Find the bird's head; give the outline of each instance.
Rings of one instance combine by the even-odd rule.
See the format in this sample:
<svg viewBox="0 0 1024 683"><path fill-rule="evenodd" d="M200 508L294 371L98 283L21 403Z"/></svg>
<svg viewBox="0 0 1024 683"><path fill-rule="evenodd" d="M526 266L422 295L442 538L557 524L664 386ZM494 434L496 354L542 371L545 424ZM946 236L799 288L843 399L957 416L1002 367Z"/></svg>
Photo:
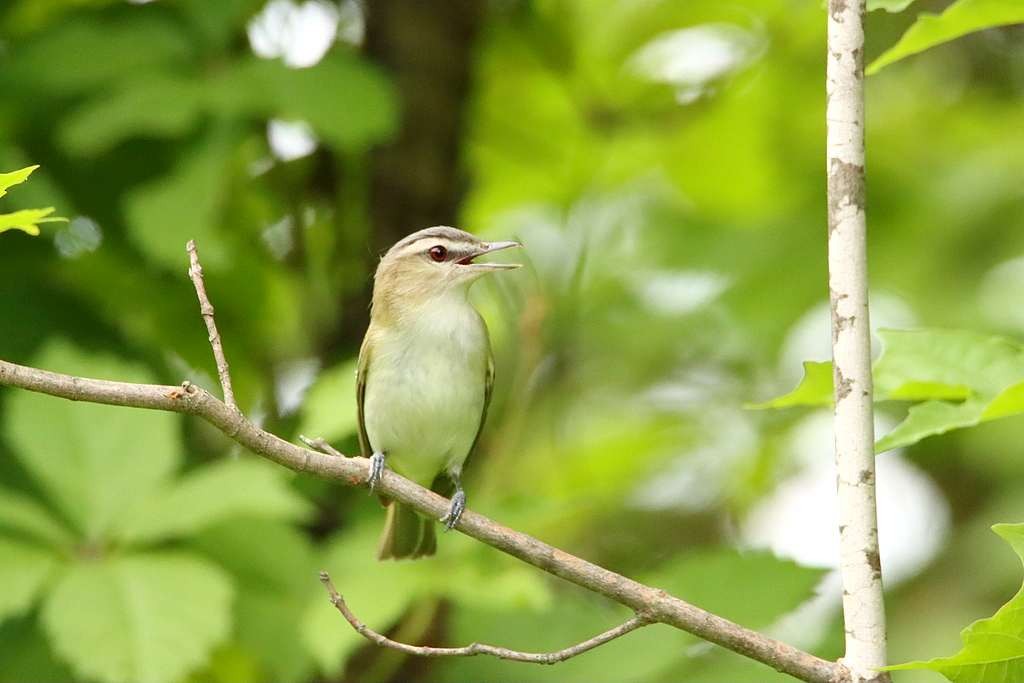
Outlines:
<svg viewBox="0 0 1024 683"><path fill-rule="evenodd" d="M473 282L487 273L518 268L520 264L476 262L477 258L496 251L521 246L517 241L486 242L467 232L452 227L438 226L418 231L404 238L393 246L382 258L375 275L375 302L383 298L409 303L424 301L444 294L465 292Z"/></svg>

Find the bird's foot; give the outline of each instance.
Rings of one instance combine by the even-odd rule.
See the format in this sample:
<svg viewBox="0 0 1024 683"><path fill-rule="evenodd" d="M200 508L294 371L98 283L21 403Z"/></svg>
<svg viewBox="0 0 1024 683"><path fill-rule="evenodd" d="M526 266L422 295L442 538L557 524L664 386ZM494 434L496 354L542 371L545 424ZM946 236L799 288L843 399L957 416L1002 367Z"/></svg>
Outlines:
<svg viewBox="0 0 1024 683"><path fill-rule="evenodd" d="M385 463L385 455L381 452L374 452L370 459L370 468L367 482L371 493L375 490L376 486L380 483Z"/></svg>
<svg viewBox="0 0 1024 683"><path fill-rule="evenodd" d="M466 495L460 487L451 498L449 509L446 515L439 520L445 526L445 531L449 531L457 525L466 507Z"/></svg>

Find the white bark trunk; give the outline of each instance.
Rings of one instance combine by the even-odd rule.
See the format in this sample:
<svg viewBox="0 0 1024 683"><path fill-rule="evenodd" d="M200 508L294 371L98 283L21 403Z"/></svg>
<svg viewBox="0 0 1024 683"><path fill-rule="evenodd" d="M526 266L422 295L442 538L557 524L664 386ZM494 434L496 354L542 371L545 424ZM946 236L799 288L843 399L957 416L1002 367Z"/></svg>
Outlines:
<svg viewBox="0 0 1024 683"><path fill-rule="evenodd" d="M827 74L827 146L829 253L829 276L832 319L835 405L834 428L840 527L840 566L847 651L843 659L856 681L888 680L876 670L886 664L886 638L884 606L878 548L875 488L875 469L866 240L864 165L863 31L864 0L829 0Z"/></svg>

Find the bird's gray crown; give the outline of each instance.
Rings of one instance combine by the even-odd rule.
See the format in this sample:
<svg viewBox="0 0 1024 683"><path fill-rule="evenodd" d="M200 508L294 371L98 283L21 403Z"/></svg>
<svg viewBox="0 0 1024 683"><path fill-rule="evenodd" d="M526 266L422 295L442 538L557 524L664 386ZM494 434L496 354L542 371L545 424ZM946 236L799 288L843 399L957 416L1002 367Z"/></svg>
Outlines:
<svg viewBox="0 0 1024 683"><path fill-rule="evenodd" d="M457 244L478 245L481 241L470 233L450 226L434 226L410 234L392 246L386 255L393 255L405 250L412 245L424 239L438 239Z"/></svg>

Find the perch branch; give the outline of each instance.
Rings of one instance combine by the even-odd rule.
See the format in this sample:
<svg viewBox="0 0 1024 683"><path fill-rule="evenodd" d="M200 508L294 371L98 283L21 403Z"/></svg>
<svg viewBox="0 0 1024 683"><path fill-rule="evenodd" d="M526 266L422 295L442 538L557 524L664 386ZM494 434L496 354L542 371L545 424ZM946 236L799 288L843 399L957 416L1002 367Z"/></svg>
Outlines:
<svg viewBox="0 0 1024 683"><path fill-rule="evenodd" d="M328 593L330 601L354 629L368 640L379 646L397 650L407 654L426 657L462 657L483 654L507 660L543 664L555 664L586 652L651 623L649 619L636 615L620 625L570 647L555 652L537 653L524 652L476 642L464 647L442 647L416 646L392 640L368 627L354 615L334 586L327 572L322 570L320 578Z"/></svg>
<svg viewBox="0 0 1024 683"><path fill-rule="evenodd" d="M842 664L825 660L699 608L660 589L640 583L551 546L528 535L503 526L479 514L466 509L455 529L465 534L540 569L632 609L646 622L667 624L810 683L849 683L849 670ZM0 384L76 401L177 412L201 418L250 451L294 471L342 481L353 486L367 484L370 460L360 457L346 457L327 445L331 456L298 446L261 429L242 415L234 405L219 400L209 392L187 381L179 386L139 384L71 376L0 360ZM449 502L445 498L385 468L376 492L409 506L426 517L438 519L447 513ZM313 438L307 442L319 450L327 443ZM190 242L189 255L198 262L194 246ZM204 317L212 327L212 306L207 319L204 306ZM211 342L219 336L211 332Z"/></svg>
<svg viewBox="0 0 1024 683"><path fill-rule="evenodd" d="M888 675L878 671L886 662L886 630L877 527L870 330L869 322L865 179L864 97L863 70L865 0L830 0L827 23L827 97L828 251L834 385L834 428L840 543L840 574L843 586L843 607L846 651L843 660L854 681L888 681Z"/></svg>
<svg viewBox="0 0 1024 683"><path fill-rule="evenodd" d="M208 297L205 286L202 267L198 255L195 240L188 240L186 247L190 262L188 274L194 286L200 306L200 311L208 331L208 337L214 356L225 403L229 406L237 410L228 365L214 317L214 308Z"/></svg>

